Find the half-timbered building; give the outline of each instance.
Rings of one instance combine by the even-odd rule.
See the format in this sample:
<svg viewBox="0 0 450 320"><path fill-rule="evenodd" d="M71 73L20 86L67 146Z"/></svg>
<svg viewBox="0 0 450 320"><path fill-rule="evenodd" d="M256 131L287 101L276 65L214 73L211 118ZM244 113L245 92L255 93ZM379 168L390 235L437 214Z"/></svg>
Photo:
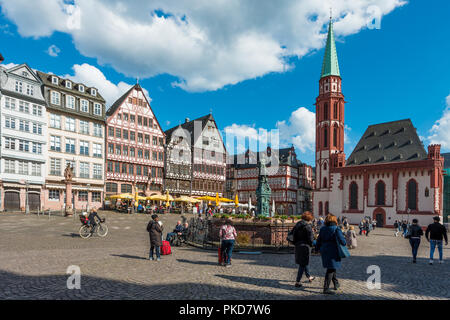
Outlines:
<svg viewBox="0 0 450 320"><path fill-rule="evenodd" d="M159 123L153 112L146 96L140 85L136 84L121 96L106 112L107 137L106 142L106 195L121 193L133 193L137 186L140 193L148 195L162 192L163 176L165 135L161 128Z"/></svg>

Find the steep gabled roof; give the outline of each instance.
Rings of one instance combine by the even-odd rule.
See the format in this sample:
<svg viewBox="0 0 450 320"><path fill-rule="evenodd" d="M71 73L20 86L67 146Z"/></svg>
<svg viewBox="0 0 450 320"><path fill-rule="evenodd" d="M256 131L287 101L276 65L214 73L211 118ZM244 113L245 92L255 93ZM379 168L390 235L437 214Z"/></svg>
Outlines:
<svg viewBox="0 0 450 320"><path fill-rule="evenodd" d="M401 120L373 125L369 126L348 159L345 165L349 166L373 164L410 161L423 160L427 159L427 153L410 119Z"/></svg>
<svg viewBox="0 0 450 320"><path fill-rule="evenodd" d="M116 100L106 112L106 116L111 116L123 103L131 92L138 86L141 88L139 85L140 84L137 84L133 86L128 90L120 97Z"/></svg>
<svg viewBox="0 0 450 320"><path fill-rule="evenodd" d="M196 121L201 121L201 128L203 131L208 121L211 120L215 122L214 118L213 118L212 114L208 114L199 118L189 121L183 123L167 130L165 132L168 141L170 140L173 132L180 127L188 131L191 137L191 144L194 145L196 137L194 137L194 125Z"/></svg>

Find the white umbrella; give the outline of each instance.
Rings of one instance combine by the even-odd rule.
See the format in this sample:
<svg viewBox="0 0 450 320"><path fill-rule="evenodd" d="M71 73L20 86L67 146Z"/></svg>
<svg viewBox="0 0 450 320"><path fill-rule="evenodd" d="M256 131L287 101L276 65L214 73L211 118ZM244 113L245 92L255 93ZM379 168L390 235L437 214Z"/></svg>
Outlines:
<svg viewBox="0 0 450 320"><path fill-rule="evenodd" d="M251 211L251 196L249 196L248 209L249 214Z"/></svg>

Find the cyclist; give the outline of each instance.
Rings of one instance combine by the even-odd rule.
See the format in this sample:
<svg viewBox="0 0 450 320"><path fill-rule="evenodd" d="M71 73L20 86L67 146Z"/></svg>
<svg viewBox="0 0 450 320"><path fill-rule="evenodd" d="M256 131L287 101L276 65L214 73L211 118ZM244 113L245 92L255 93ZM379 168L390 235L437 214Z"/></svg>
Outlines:
<svg viewBox="0 0 450 320"><path fill-rule="evenodd" d="M96 220L97 219L100 223L102 220L97 213L97 209L96 208L92 208L90 213L88 217L89 223L91 227L91 230L95 230L94 229L97 223Z"/></svg>

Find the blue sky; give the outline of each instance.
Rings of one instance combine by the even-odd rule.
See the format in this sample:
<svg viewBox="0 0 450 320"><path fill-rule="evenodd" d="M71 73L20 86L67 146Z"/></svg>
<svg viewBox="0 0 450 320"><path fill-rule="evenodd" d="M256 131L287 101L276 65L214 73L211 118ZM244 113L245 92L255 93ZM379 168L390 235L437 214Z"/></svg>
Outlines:
<svg viewBox="0 0 450 320"><path fill-rule="evenodd" d="M256 16L246 20L242 27L258 31L240 39L244 52L256 53L251 62L243 60L239 50L228 46L238 32L220 24L222 20L217 17L217 26L212 26L212 22L173 4L167 11L179 12L179 16L185 11L184 19L198 28L191 33L203 36L202 31L209 35L216 33L215 27L230 30L228 34L220 33L224 43L212 43L212 48L223 46L228 64L216 70L217 60L210 63L204 52L187 44L186 61L176 66L179 54L177 45L186 40L181 37L165 54L151 55L156 49L148 44L149 59L155 61L141 74L139 82L149 93L153 110L164 130L176 125L186 117L193 119L208 113L211 109L220 129L228 128L235 132L252 132L260 127L269 130L279 127L281 131L283 144L296 143L299 159L313 165L314 157L312 135L305 132L314 130L314 123L303 119L312 119L313 104L318 93L318 84L323 56L324 38L315 39L319 29L297 31L282 19L273 21L273 27L262 28ZM450 51L448 15L450 11L450 1L411 1L392 9L381 9L389 12L381 17L380 29L370 29L351 21L345 23L345 14L338 10L335 26L338 54L344 94L346 98L345 121L348 127L346 149L347 157L368 125L383 122L411 118L426 146L431 142L443 144L443 151L450 151L450 112L446 103L450 92ZM5 58L4 64L26 62L33 68L80 80L92 78L87 69L97 68L108 79L108 98L118 96L127 86L135 83L141 67L136 61L140 58L128 52L140 43L127 44L126 39L100 40L106 43L99 49L84 34L92 29L92 34L98 36L102 30L94 30L100 22L82 20L83 33L51 25L45 30L36 31L29 19L20 19L17 13L28 9L18 1L0 0L2 11L0 18L0 51ZM324 36L329 1L324 1L323 8L318 8L318 16L325 18L319 33ZM180 31L174 27L172 36L162 39L143 40L172 46L171 39ZM50 56L47 49L53 45L60 49L57 56ZM290 31L289 36L272 31L279 27ZM263 59L260 64L252 64L260 51ZM305 17L311 21L316 18L309 10ZM146 64L144 51L135 55L144 55L142 63ZM74 64L86 67L75 70ZM147 17L143 16L140 21L146 22ZM241 66L252 65L247 70ZM303 40L296 42L296 35ZM161 19L172 19L167 15ZM170 20L159 20L167 24ZM339 19L344 21L339 27ZM112 45L122 41L122 45Z"/></svg>

